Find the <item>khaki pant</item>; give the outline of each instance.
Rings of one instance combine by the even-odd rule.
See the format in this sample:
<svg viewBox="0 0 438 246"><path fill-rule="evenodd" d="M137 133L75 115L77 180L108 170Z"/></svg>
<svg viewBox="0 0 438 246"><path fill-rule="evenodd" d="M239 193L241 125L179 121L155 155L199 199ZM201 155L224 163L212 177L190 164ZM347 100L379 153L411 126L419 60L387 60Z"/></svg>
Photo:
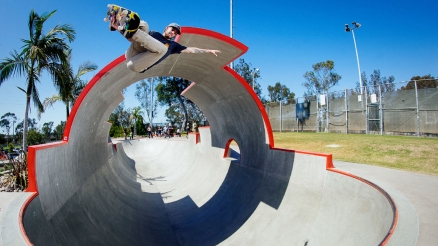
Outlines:
<svg viewBox="0 0 438 246"><path fill-rule="evenodd" d="M135 72L140 72L146 69L158 61L162 57L165 55L168 49L164 44L152 37L148 34L149 28L147 23L141 20L140 27L133 36L131 44L125 54L127 62L127 67L131 70Z"/></svg>

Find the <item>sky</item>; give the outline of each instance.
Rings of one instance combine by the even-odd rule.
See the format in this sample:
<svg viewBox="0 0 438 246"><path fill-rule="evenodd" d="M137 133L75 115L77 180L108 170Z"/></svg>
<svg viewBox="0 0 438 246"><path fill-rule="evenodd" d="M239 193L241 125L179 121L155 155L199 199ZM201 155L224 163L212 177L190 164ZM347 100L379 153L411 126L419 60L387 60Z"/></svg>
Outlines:
<svg viewBox="0 0 438 246"><path fill-rule="evenodd" d="M233 0L233 38L249 47L248 52L241 57L254 68L259 68L261 77L256 81L262 85L262 94L267 96L267 87L278 82L285 85L300 98L305 93L303 73L312 70L312 65L322 61L331 60L335 62L335 71L343 77L332 90L343 90L349 88L354 88L359 79L356 57L352 34L345 32L344 26L358 21L362 26L354 31L356 39L361 71L369 76L375 70L379 69L383 77L395 76L395 82L408 81L411 77L428 75L438 77L438 0L405 0L329 1L317 0L301 1L279 0L267 1L255 0L251 1ZM0 30L0 61L10 56L10 52L15 50L20 51L23 44L20 39L29 39L27 22L31 9L40 14L58 10L44 25L44 32L58 24L71 24L76 31L76 40L70 44L73 51L72 66L76 72L81 63L91 61L97 64L99 70L124 53L130 44L120 34L108 31L108 23L103 22L108 3L116 4L138 12L142 19L148 22L151 30L162 31L170 22L176 22L183 26L197 27L211 30L230 36L230 0L224 0L188 0L148 1L128 0L119 2L72 0L0 0L3 11L0 20L3 26ZM26 88L25 77L12 77L0 86L0 117L9 112L16 114L20 121L24 119L25 103L25 94L16 87ZM43 114L39 122L40 127L46 122L53 121L55 126L62 120L66 119L65 106L60 101ZM43 75L37 87L42 100L57 93L49 76ZM140 105L134 96L135 88L130 86L125 95L125 107L133 108ZM153 122L165 122L164 107ZM97 71L81 77L89 81ZM32 107L30 117L35 119L37 110Z"/></svg>

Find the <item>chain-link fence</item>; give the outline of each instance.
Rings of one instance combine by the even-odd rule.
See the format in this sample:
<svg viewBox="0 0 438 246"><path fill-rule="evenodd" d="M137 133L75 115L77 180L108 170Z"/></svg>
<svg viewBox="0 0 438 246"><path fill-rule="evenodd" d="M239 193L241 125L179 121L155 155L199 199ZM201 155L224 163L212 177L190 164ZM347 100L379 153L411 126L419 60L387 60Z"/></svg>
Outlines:
<svg viewBox="0 0 438 246"><path fill-rule="evenodd" d="M273 131L305 131L324 132L403 135L430 136L438 137L438 80L432 80L427 83L423 81L413 81L362 87L362 94L360 89L346 89L342 91L330 91L324 94L305 98L297 98L297 104L269 103L265 105Z"/></svg>

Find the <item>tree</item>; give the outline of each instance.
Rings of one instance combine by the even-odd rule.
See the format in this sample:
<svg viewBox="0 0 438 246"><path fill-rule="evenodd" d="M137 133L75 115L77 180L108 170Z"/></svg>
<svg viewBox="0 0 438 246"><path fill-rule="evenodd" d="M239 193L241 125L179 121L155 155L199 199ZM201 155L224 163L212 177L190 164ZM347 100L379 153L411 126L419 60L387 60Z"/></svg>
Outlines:
<svg viewBox="0 0 438 246"><path fill-rule="evenodd" d="M132 134L136 135L137 133L137 123L140 119L142 120L142 112L140 107L136 107L132 109L130 119L131 123L133 120L134 129L134 133Z"/></svg>
<svg viewBox="0 0 438 246"><path fill-rule="evenodd" d="M57 10L53 11L47 14L39 15L32 10L30 14L28 23L30 36L28 40L22 39L24 44L23 49L20 53L16 51L10 53L11 57L5 58L0 64L0 85L12 76L25 76L27 86L26 90L19 88L26 93L26 101L24 122L23 131L23 150L27 149L28 116L30 108L30 103L31 99L40 112L45 110L40 100L38 91L36 85L40 80L41 72L46 71L51 77L56 88L61 88L64 82L63 73L63 64L67 63L67 59L65 51L70 49L63 36L67 38L70 43L75 39L75 31L69 24L61 25L57 25L44 35L43 28L44 24Z"/></svg>
<svg viewBox="0 0 438 246"><path fill-rule="evenodd" d="M382 93L385 92L394 91L395 87L394 83L395 79L393 76L386 77L382 77L380 71L381 70L374 70L373 74L370 75L370 80L367 79L365 71L361 73L361 77L363 86L364 87L368 88L366 90L368 94L378 94L380 89ZM356 87L356 91L359 92L360 90L360 85L357 81Z"/></svg>
<svg viewBox="0 0 438 246"><path fill-rule="evenodd" d="M98 67L94 62L88 61L81 63L78 69L76 74L73 74L71 64L71 49L66 51L67 63L63 64L63 70L64 82L60 88L58 94L47 98L43 101L44 111L49 107L53 107L53 104L59 101L65 102L66 110L66 120L68 120L70 110L73 106L83 89L88 82L81 79L81 75L82 76L89 72L95 71ZM38 113L39 118L42 112L40 110Z"/></svg>
<svg viewBox="0 0 438 246"><path fill-rule="evenodd" d="M268 90L269 96L271 102L293 103L295 103L295 93L291 92L289 88L288 89L286 85L282 85L280 82L276 82L275 86L268 86Z"/></svg>
<svg viewBox="0 0 438 246"><path fill-rule="evenodd" d="M167 105L169 107L166 111L165 114L171 122L181 122L181 114L185 116L182 121L184 125L189 119L189 115L187 111L187 104L191 103L195 106L192 107L198 107L194 103L180 95L192 82L182 78L173 77L169 77L164 80L164 83L160 83L156 88L158 102L159 102L161 106Z"/></svg>
<svg viewBox="0 0 438 246"><path fill-rule="evenodd" d="M52 121L50 122L48 122L44 123L42 129L41 128L44 137L46 140L50 140L51 134L52 134L52 130L54 122Z"/></svg>
<svg viewBox="0 0 438 246"><path fill-rule="evenodd" d="M186 125L189 120L194 121L198 123L206 119L199 107L191 101L186 98L183 97L182 100L183 100L183 104L185 108L183 109L180 103L175 103L170 106L165 112L165 116L167 117L169 122L173 124L179 122L183 123L181 125L183 131L183 126ZM185 113L187 113L187 118L185 117Z"/></svg>
<svg viewBox="0 0 438 246"><path fill-rule="evenodd" d="M28 141L29 145L33 145L40 144L44 142L44 135L40 133L37 129L29 129Z"/></svg>
<svg viewBox="0 0 438 246"><path fill-rule="evenodd" d="M54 136L56 140L62 140L63 135L66 124L66 121L61 121L59 125L56 126L53 132Z"/></svg>
<svg viewBox="0 0 438 246"><path fill-rule="evenodd" d="M135 127L136 135L146 135L147 132L146 129L144 121L144 119L140 114L139 116L135 123Z"/></svg>
<svg viewBox="0 0 438 246"><path fill-rule="evenodd" d="M252 64L250 63L246 63L244 59L240 58L237 64L235 64L234 69L251 87L253 87L255 92L262 101L263 101L263 99L261 93L261 87L259 83L256 81L261 77L260 74L260 70L259 70L255 68L251 68Z"/></svg>
<svg viewBox="0 0 438 246"><path fill-rule="evenodd" d="M429 74L428 75L422 76L413 76L406 86L401 87L401 90L410 90L415 89L415 83L417 83L417 89L437 88L438 88L438 80Z"/></svg>
<svg viewBox="0 0 438 246"><path fill-rule="evenodd" d="M13 126L17 121L17 118L14 113L11 113L9 112L5 114L1 117L0 123L0 127L5 128L7 133L9 139L9 135L11 124L11 122Z"/></svg>
<svg viewBox="0 0 438 246"><path fill-rule="evenodd" d="M15 132L18 138L23 138L24 126L24 120L20 122L19 122L16 127ZM37 122L35 118L28 118L27 122L28 130L38 130L37 127ZM26 149L28 148L24 148L22 149ZM28 144L31 145L31 143Z"/></svg>
<svg viewBox="0 0 438 246"><path fill-rule="evenodd" d="M153 98L154 92L152 88L153 88L154 81L155 82L161 83L161 78L157 77L155 78L149 78L145 81L146 80L143 80L136 84L136 87L135 96L140 103L142 108L145 110L150 123L154 121L153 120L158 111L158 100L155 100L155 102L153 102ZM151 113L151 109L152 107L152 111Z"/></svg>
<svg viewBox="0 0 438 246"><path fill-rule="evenodd" d="M110 116L109 118L109 122L112 123L110 130L110 136L114 136L119 137L120 131L121 129L124 133L128 134L127 130L131 125L131 109L129 109L129 108L125 110L124 102L123 102L118 105Z"/></svg>
<svg viewBox="0 0 438 246"><path fill-rule="evenodd" d="M302 85L308 90L304 95L309 96L319 94L327 93L330 88L338 84L338 83L341 78L341 76L337 74L334 70L335 65L333 61L329 60L317 63L313 65L313 71L307 71L303 76L306 80Z"/></svg>

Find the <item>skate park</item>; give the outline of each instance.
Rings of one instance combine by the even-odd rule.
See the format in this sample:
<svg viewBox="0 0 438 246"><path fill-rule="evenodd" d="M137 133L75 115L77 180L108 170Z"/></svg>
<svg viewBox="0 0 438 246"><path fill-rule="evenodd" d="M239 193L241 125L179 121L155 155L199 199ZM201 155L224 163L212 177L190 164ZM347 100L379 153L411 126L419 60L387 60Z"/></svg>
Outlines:
<svg viewBox="0 0 438 246"><path fill-rule="evenodd" d="M7 199L10 203L2 213L0 242L6 245L231 245L430 245L437 241L429 234L423 236L419 217L423 213L404 194L377 175L371 175L371 169L357 169L345 163L338 163L347 170L337 168L329 154L275 148L272 130L263 106L249 85L226 65L249 50L246 46L221 34L202 29L185 27L179 41L182 45L202 47L206 44L221 51L220 57L208 56L173 55L144 74L133 73L127 70L123 55L111 62L96 75L83 92L68 121L63 142L29 147L29 187L27 192ZM173 76L185 78L195 82L182 94L199 106L209 121L211 127L200 128L199 134L190 134L188 139L112 141L108 139L109 125L107 119L116 106L123 101L122 89L142 79L156 76ZM229 145L233 139L238 145L238 151ZM174 156L166 153L168 147L176 150ZM370 175L370 181L357 173ZM15 226L4 226L8 220ZM436 224L427 224L433 229Z"/></svg>

